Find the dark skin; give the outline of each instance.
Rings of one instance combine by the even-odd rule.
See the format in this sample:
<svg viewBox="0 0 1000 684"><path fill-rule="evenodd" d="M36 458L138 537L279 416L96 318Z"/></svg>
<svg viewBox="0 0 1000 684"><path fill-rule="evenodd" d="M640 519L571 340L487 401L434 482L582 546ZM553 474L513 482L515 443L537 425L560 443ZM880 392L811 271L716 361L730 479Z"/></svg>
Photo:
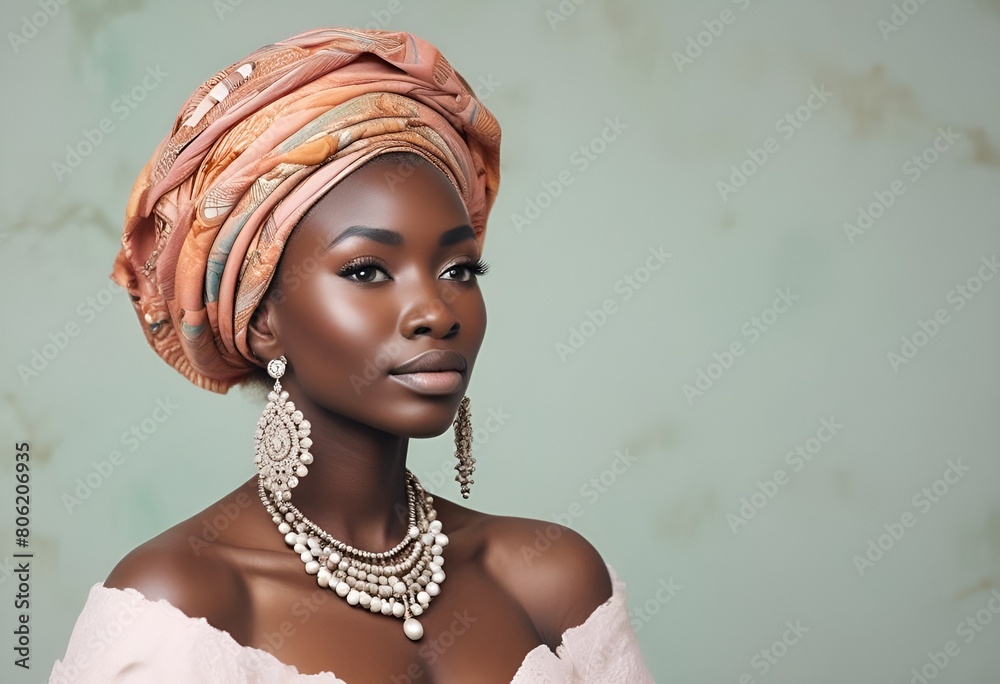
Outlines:
<svg viewBox="0 0 1000 684"><path fill-rule="evenodd" d="M352 173L314 205L288 239L277 275L277 289L262 302L248 332L250 346L260 359L288 358L283 387L312 425L314 464L292 493L295 506L335 538L362 549L383 550L394 546L406 534L404 476L409 438L440 435L451 427L485 333L486 313L474 266L481 256L464 204L445 174L419 157L405 154L367 165ZM548 522L483 514L436 496L433 501L450 541L445 553L447 580L421 619L425 636L415 643L404 636L400 620L352 607L304 571L302 561L286 544L258 497L256 476L213 505L130 552L103 583L112 588L136 587L149 600L165 599L191 617L202 617L242 645L264 649L305 675L329 671L350 684L412 680L424 683L510 682L528 652L541 645L555 650L565 630L580 624L612 594L609 574L598 552L576 532ZM388 371L426 350L458 351L468 362L459 388L449 394L426 396L390 378ZM222 511L240 511L222 530L212 522ZM349 231L357 225L391 232ZM219 534L206 542L205 523Z"/></svg>

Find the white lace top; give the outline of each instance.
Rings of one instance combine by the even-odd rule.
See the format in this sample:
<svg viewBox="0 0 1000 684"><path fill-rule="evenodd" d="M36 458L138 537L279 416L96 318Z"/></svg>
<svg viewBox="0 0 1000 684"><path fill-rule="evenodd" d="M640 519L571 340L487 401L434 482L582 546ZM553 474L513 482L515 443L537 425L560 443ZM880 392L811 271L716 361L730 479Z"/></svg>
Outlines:
<svg viewBox="0 0 1000 684"><path fill-rule="evenodd" d="M136 589L112 589L96 583L92 588L72 633L65 658L56 662L48 684L178 684L182 683L299 684L348 684L329 671L307 676L264 650L240 645L231 635L210 625L204 618L191 618L165 600L149 601ZM653 682L630 624L625 599L625 585L609 566L613 587L612 598L597 608L583 624L565 631L555 654L543 644L528 652L511 684L573 683L618 684L645 684Z"/></svg>

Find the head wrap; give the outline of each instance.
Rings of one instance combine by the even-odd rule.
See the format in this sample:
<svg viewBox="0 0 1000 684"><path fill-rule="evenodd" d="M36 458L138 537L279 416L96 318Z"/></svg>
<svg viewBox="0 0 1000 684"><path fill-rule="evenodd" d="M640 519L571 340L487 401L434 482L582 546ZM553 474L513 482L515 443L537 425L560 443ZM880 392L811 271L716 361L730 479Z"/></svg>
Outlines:
<svg viewBox="0 0 1000 684"><path fill-rule="evenodd" d="M322 28L261 48L204 83L186 100L170 132L140 173L128 201L122 245L111 278L128 291L150 346L193 383L221 394L251 374L260 363L247 344L247 325L268 287L289 234L301 216L330 188L375 155L398 151L415 152L445 172L463 199L480 245L498 186L500 131L497 121L433 45L407 33Z"/></svg>

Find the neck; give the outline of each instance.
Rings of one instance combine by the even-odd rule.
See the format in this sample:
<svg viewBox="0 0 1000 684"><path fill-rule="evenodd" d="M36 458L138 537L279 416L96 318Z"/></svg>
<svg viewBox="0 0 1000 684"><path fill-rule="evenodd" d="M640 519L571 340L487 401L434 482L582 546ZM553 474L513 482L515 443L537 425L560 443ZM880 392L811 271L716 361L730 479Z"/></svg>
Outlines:
<svg viewBox="0 0 1000 684"><path fill-rule="evenodd" d="M314 441L309 450L314 458L308 473L291 492L291 501L301 512L334 538L361 549L378 552L397 545L407 532L408 506L405 487L405 474L408 439L387 433L326 410L309 400L293 381L285 387L296 406L311 424L310 438Z"/></svg>

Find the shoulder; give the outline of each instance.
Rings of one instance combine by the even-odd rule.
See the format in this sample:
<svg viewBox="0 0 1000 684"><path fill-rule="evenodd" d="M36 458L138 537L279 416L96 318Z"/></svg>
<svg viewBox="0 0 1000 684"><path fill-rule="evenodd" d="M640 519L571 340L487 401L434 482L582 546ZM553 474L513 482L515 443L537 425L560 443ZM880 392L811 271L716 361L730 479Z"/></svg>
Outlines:
<svg viewBox="0 0 1000 684"><path fill-rule="evenodd" d="M582 535L567 527L551 522L522 518L492 516L485 524L487 545L485 551L485 561L491 573L524 608L531 618L545 641L553 648L559 645L565 630L581 624L612 595L612 583L606 564L597 550Z"/></svg>
<svg viewBox="0 0 1000 684"><path fill-rule="evenodd" d="M244 616L234 615L247 605L245 584L237 571L217 554L206 552L203 546L189 543L193 536L186 533L188 520L139 546L122 558L104 582L104 587L121 589L132 588L138 591L149 601L165 600L191 618L204 618L212 625L223 629L232 624L239 624Z"/></svg>

